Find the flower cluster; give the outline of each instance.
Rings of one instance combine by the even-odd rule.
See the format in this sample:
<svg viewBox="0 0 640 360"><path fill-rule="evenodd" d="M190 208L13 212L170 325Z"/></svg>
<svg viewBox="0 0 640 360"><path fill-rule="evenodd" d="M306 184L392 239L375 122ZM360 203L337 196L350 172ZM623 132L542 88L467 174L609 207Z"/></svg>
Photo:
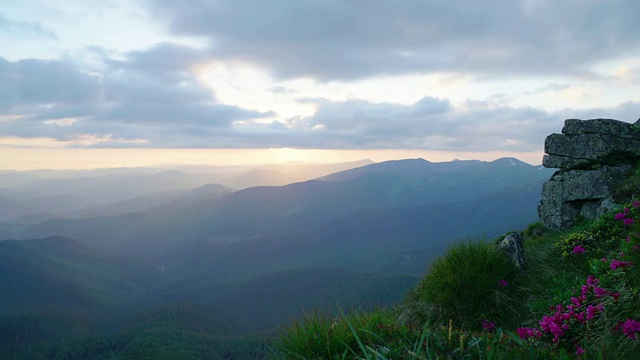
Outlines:
<svg viewBox="0 0 640 360"><path fill-rule="evenodd" d="M623 212L615 214L614 219L622 221L625 226L630 226L634 224L635 222L630 210L628 207L623 208ZM640 202L636 201L633 202L633 207L636 208L640 208Z"/></svg>
<svg viewBox="0 0 640 360"><path fill-rule="evenodd" d="M585 249L581 246L575 246L573 249L573 253L576 254L583 254L585 253Z"/></svg>
<svg viewBox="0 0 640 360"><path fill-rule="evenodd" d="M634 264L632 263L627 261L623 261L615 259L612 259L610 263L610 266L611 270L615 270L619 268L625 269L632 266Z"/></svg>
<svg viewBox="0 0 640 360"><path fill-rule="evenodd" d="M614 329L614 330L618 331L622 331L625 335L631 339L636 340L636 333L640 332L640 321L635 320L628 318L627 320L618 324Z"/></svg>
<svg viewBox="0 0 640 360"><path fill-rule="evenodd" d="M503 287L507 287L508 286L508 282L504 279L502 279L498 281L498 285Z"/></svg>
<svg viewBox="0 0 640 360"><path fill-rule="evenodd" d="M545 334L552 336L553 343L556 344L573 328L583 325L588 321L593 319L605 311L604 305L602 302L598 304L587 304L590 298L604 300L604 298L609 296L617 300L619 296L619 293L610 292L599 286L600 283L598 279L591 275L586 279L586 284L581 287L581 291L579 296L570 298L571 304L564 306L559 304L551 307L553 314L543 316L539 324L540 331L536 328L517 328L518 334L522 339L527 339L532 338L539 339ZM574 341L577 339L573 338L568 340Z"/></svg>
<svg viewBox="0 0 640 360"><path fill-rule="evenodd" d="M518 334L521 339L528 339L533 338L538 339L542 336L542 332L537 328L533 328L522 327L518 328L517 329Z"/></svg>

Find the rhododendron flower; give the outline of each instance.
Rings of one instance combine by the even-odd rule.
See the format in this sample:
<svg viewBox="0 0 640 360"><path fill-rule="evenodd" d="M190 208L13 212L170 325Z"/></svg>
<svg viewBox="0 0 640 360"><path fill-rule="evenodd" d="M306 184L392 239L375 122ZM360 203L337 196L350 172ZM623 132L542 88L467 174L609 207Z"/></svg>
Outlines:
<svg viewBox="0 0 640 360"><path fill-rule="evenodd" d="M625 226L629 226L634 224L634 219L632 218L628 218L623 221L623 222Z"/></svg>
<svg viewBox="0 0 640 360"><path fill-rule="evenodd" d="M632 264L631 262L616 260L618 259L612 259L610 266L611 270L615 270L619 268L627 268L632 266Z"/></svg>
<svg viewBox="0 0 640 360"><path fill-rule="evenodd" d="M574 319L580 323L584 323L585 321L585 315L583 311L582 313L578 313L574 314Z"/></svg>
<svg viewBox="0 0 640 360"><path fill-rule="evenodd" d="M634 340L636 340L636 333L640 331L640 322L629 318L626 321L619 324L619 328L620 326L625 335Z"/></svg>
<svg viewBox="0 0 640 360"><path fill-rule="evenodd" d="M490 332L495 330L496 328L496 324L487 320L483 320L483 327L485 330Z"/></svg>
<svg viewBox="0 0 640 360"><path fill-rule="evenodd" d="M634 201L633 203L633 207L637 207L636 208L640 207L640 201Z"/></svg>
<svg viewBox="0 0 640 360"><path fill-rule="evenodd" d="M626 218L626 215L623 213L619 213L615 215L614 214L614 219L618 220L622 220Z"/></svg>
<svg viewBox="0 0 640 360"><path fill-rule="evenodd" d="M504 279L502 279L498 281L498 285L505 287L508 286L508 282Z"/></svg>
<svg viewBox="0 0 640 360"><path fill-rule="evenodd" d="M574 297L571 297L571 301L575 307L580 307L582 303L581 302L580 300Z"/></svg>
<svg viewBox="0 0 640 360"><path fill-rule="evenodd" d="M577 345L575 354L578 356L584 355L586 351L584 350L586 349L584 349L579 346L578 347Z"/></svg>
<svg viewBox="0 0 640 360"><path fill-rule="evenodd" d="M591 305L590 304L587 308L586 313L587 313L586 318L587 320L591 320L596 315L600 312L604 311L604 309L602 305L595 306Z"/></svg>
<svg viewBox="0 0 640 360"><path fill-rule="evenodd" d="M581 295L586 296L584 295L588 294L589 290L589 286L585 285L584 284L581 288Z"/></svg>
<svg viewBox="0 0 640 360"><path fill-rule="evenodd" d="M576 254L581 254L585 253L585 249L581 246L575 246L573 249L573 253Z"/></svg>

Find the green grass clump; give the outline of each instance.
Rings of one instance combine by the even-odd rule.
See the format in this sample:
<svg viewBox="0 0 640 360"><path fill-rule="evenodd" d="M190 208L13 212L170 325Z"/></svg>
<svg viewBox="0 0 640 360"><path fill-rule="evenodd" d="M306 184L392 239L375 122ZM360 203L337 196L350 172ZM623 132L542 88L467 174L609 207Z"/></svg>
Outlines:
<svg viewBox="0 0 640 360"><path fill-rule="evenodd" d="M358 348L360 342L370 343L375 339L379 340L381 336L389 337L391 331L384 331L385 329L390 330L387 326L395 322L395 314L389 310L378 309L370 312L357 312L339 317L335 317L315 312L309 315L305 315L302 320L294 321L287 329L278 348L283 358L288 359L341 359L350 353L349 349Z"/></svg>
<svg viewBox="0 0 640 360"><path fill-rule="evenodd" d="M452 319L454 323L469 329L482 329L484 319L504 325L510 319L516 317L518 311L515 307L518 289L517 271L510 260L495 245L482 242L464 242L454 246L442 257L435 261L416 289L410 293L406 302L409 309L413 309L413 314L408 315L409 323L424 323L429 319L438 323L445 323Z"/></svg>

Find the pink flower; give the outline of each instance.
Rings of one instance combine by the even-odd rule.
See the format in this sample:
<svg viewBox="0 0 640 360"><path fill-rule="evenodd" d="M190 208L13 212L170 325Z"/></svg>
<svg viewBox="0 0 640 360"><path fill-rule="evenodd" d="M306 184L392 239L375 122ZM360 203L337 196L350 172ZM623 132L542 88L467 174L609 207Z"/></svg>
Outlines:
<svg viewBox="0 0 640 360"><path fill-rule="evenodd" d="M618 259L612 259L610 265L611 270L615 270L619 268L625 269L626 268L631 267L633 264L631 262L616 260Z"/></svg>
<svg viewBox="0 0 640 360"><path fill-rule="evenodd" d="M580 307L582 303L581 302L580 300L574 297L571 297L571 301L575 307Z"/></svg>
<svg viewBox="0 0 640 360"><path fill-rule="evenodd" d="M629 226L634 224L634 219L632 218L628 218L623 221L623 222L625 226Z"/></svg>
<svg viewBox="0 0 640 360"><path fill-rule="evenodd" d="M575 246L573 249L573 253L576 254L581 254L585 253L585 249L581 246Z"/></svg>
<svg viewBox="0 0 640 360"><path fill-rule="evenodd" d="M604 296L609 295L609 292L605 290L602 288L598 287L594 287L594 292L597 298L600 298Z"/></svg>
<svg viewBox="0 0 640 360"><path fill-rule="evenodd" d="M633 207L637 208L640 207L640 201L634 201L633 203Z"/></svg>
<svg viewBox="0 0 640 360"><path fill-rule="evenodd" d="M501 286L505 287L508 286L508 282L504 279L502 279L498 281L498 285Z"/></svg>
<svg viewBox="0 0 640 360"><path fill-rule="evenodd" d="M640 331L640 322L629 318L624 322L621 323L617 326L621 327L625 335L634 340L636 340L636 333Z"/></svg>
<svg viewBox="0 0 640 360"><path fill-rule="evenodd" d="M594 277L593 275L589 275L586 282L589 287L599 284L599 279Z"/></svg>
<svg viewBox="0 0 640 360"><path fill-rule="evenodd" d="M614 214L614 218L617 220L622 220L626 218L626 215L623 213L619 213L615 215Z"/></svg>
<svg viewBox="0 0 640 360"><path fill-rule="evenodd" d="M602 306L602 305L595 306L591 305L590 304L587 308L586 313L587 313L586 318L588 320L590 320L595 317L598 313L603 311L604 310Z"/></svg>
<svg viewBox="0 0 640 360"><path fill-rule="evenodd" d="M575 354L578 356L584 355L586 353L585 349L584 349L579 346L578 347L577 345Z"/></svg>
<svg viewBox="0 0 640 360"><path fill-rule="evenodd" d="M483 320L483 327L485 330L490 332L495 330L496 329L496 325L494 322L486 321L488 320Z"/></svg>

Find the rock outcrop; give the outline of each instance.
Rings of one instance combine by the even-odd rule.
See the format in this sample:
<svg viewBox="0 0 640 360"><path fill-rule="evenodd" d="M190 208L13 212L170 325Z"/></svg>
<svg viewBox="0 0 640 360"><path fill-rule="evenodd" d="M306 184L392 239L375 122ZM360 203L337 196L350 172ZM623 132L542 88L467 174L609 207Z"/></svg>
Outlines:
<svg viewBox="0 0 640 360"><path fill-rule="evenodd" d="M543 167L560 169L543 186L541 201L538 210L540 221L549 228L556 229L567 228L574 223L578 215L588 218L595 218L614 206L612 193L628 175L633 166L640 161L640 120L633 124L611 119L598 119L586 120L570 119L565 121L561 134L550 134L545 141L545 155L543 159Z"/></svg>

